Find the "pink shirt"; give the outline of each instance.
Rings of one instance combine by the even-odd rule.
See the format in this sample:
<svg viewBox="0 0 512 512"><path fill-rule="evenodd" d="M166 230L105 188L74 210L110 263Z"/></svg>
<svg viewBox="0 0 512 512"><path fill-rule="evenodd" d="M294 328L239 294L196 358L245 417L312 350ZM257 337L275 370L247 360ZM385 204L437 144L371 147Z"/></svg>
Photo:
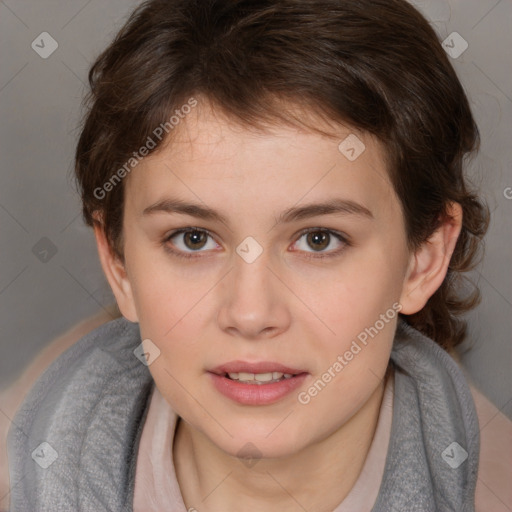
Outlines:
<svg viewBox="0 0 512 512"><path fill-rule="evenodd" d="M165 510L171 510L175 512L187 512L176 476L172 452L174 435L178 417L155 386L151 399L139 446L134 491L134 512L161 512ZM333 512L370 512L376 500L383 475L391 431L393 399L394 379L389 378L385 389L375 434L363 468L355 484L344 500Z"/></svg>

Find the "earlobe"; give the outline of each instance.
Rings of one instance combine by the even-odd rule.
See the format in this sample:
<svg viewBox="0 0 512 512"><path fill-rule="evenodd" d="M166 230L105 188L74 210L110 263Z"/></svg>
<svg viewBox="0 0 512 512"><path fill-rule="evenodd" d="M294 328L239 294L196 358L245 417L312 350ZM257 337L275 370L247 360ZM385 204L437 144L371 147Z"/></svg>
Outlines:
<svg viewBox="0 0 512 512"><path fill-rule="evenodd" d="M462 208L458 203L452 202L447 206L447 213L439 227L428 240L423 243L415 253L411 255L400 301L402 305L401 313L407 315L415 314L422 309L430 298L442 284L448 270L449 265L462 225Z"/></svg>
<svg viewBox="0 0 512 512"><path fill-rule="evenodd" d="M138 322L138 318L133 297L131 284L126 271L125 264L113 253L108 241L101 221L95 216L94 232L100 260L103 270L118 304L119 309L124 317L132 322Z"/></svg>

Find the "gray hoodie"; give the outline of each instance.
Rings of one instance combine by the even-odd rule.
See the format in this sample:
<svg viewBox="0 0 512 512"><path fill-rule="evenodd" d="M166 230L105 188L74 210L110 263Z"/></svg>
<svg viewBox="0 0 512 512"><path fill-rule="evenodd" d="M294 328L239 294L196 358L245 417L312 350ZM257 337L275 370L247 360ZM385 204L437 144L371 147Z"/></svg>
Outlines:
<svg viewBox="0 0 512 512"><path fill-rule="evenodd" d="M103 325L82 338L53 362L32 388L17 412L8 434L8 452L11 487L11 512L132 512L135 472L138 448L153 384L148 368L133 354L141 342L139 325L121 318ZM474 512L474 496L478 470L479 428L473 400L463 374L451 357L435 343L399 318L391 358L395 371L395 385L392 430L382 483L372 512Z"/></svg>

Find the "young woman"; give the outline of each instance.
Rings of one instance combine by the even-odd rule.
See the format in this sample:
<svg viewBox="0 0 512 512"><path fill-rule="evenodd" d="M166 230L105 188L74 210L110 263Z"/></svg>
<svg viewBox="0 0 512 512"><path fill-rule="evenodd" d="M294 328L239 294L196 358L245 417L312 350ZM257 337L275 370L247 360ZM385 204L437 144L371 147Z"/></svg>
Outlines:
<svg viewBox="0 0 512 512"><path fill-rule="evenodd" d="M463 159L477 147L478 133L464 91L433 29L405 0L300 0L260 1L151 0L141 5L91 69L89 103L75 158L85 221L94 228L101 262L123 317L96 329L63 354L37 383L19 411L9 435L13 510L218 511L474 511L479 487L480 430L472 396L463 374L448 353L465 339L466 324L457 316L474 306L477 294L459 296L460 274L470 268L488 223L488 210L468 187L463 172Z"/></svg>

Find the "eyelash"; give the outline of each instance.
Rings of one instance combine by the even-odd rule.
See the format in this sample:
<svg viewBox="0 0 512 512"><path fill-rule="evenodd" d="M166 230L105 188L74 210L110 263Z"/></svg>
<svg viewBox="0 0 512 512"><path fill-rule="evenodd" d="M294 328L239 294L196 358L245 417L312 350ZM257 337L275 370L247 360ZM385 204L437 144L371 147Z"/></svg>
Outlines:
<svg viewBox="0 0 512 512"><path fill-rule="evenodd" d="M345 245L339 249L325 253L305 252L306 256L303 256L307 259L321 259L339 256L346 248L352 246L345 235L333 230L324 228L306 228L298 233L297 240L310 233L326 233L332 235ZM171 239L182 233L199 232L203 233L214 239L213 235L207 230L203 228L187 227L189 228L182 228L174 231L165 237L162 242L165 250L174 256L186 259L191 259L201 257L199 254L194 254L194 252L188 253L172 249L168 244ZM202 251L195 251L199 253Z"/></svg>

